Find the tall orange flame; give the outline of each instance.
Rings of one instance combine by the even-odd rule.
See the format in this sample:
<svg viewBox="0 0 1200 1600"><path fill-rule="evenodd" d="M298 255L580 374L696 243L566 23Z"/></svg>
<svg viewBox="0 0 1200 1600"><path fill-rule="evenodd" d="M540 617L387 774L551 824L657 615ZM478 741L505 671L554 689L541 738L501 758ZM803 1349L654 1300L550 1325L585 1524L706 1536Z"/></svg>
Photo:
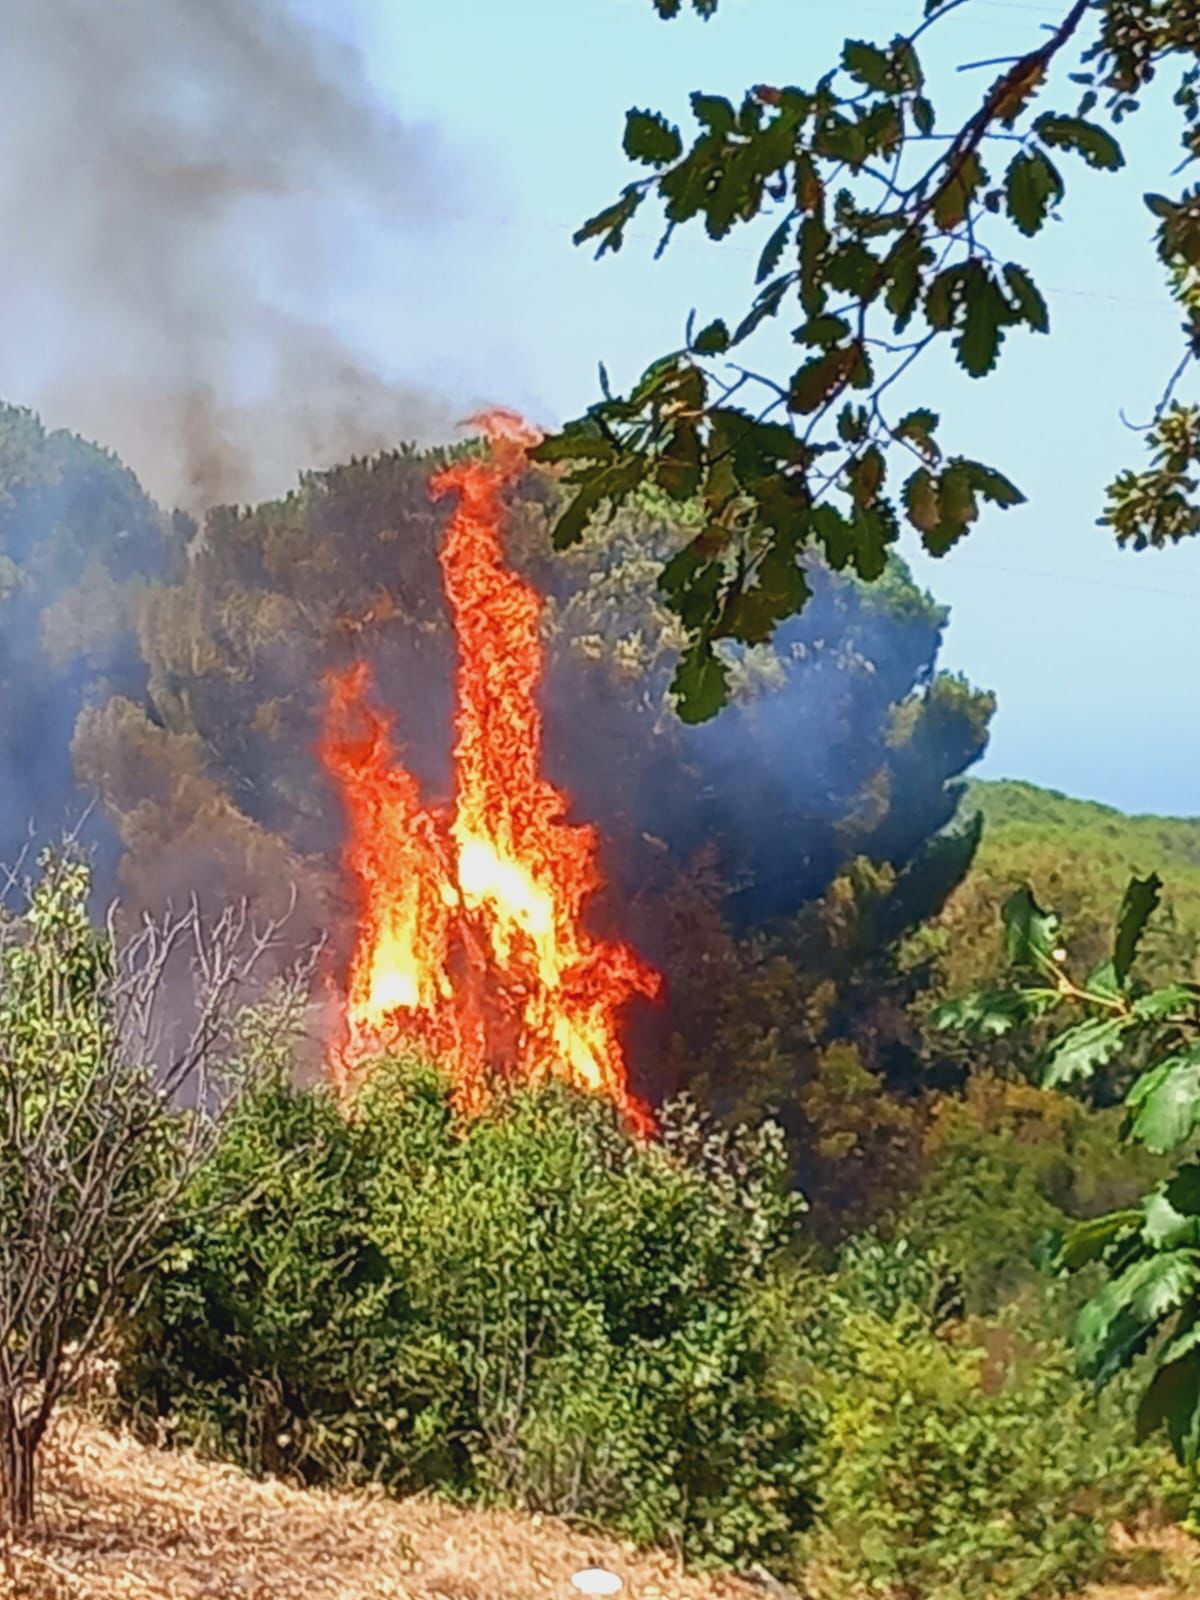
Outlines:
<svg viewBox="0 0 1200 1600"><path fill-rule="evenodd" d="M343 1082L367 1059L405 1041L427 1049L451 1069L462 1105L478 1107L494 1074L536 1083L554 1077L608 1096L643 1131L651 1126L650 1114L629 1092L618 1015L629 998L657 994L660 978L629 947L593 937L583 926L583 904L599 883L594 830L564 821L568 801L541 773L543 727L535 696L543 668L539 596L505 564L501 533L504 488L523 468L526 448L538 437L511 412L472 419L492 440L488 456L455 463L433 478L432 494L458 496L439 555L458 648L454 802L449 812L424 807L416 780L394 757L389 721L368 703L369 673L363 664L330 678L320 756L340 791L348 822L344 860L356 890L358 926L346 987L343 1031L333 1050L333 1069Z"/></svg>

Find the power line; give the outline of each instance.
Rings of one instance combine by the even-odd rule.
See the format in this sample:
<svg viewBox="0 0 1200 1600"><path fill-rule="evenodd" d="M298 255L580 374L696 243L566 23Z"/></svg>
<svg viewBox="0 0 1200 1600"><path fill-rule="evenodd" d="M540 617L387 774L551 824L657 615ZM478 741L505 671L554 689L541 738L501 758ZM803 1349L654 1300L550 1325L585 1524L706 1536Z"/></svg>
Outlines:
<svg viewBox="0 0 1200 1600"><path fill-rule="evenodd" d="M1129 296L1095 289L1042 285L1043 292L1051 296L1089 300L1123 307L1149 310L1178 319L1181 310L1164 294L1162 301L1142 296ZM499 227L516 229L541 228L572 235L577 229L577 224L546 218L491 216L442 208L433 208L434 214L452 221L487 227ZM724 257L735 255L756 260L761 252L724 241L710 241L715 247L718 243ZM661 236L637 230L626 232L625 238L631 242L656 246ZM685 238L671 244L672 250L684 249L701 250L708 246L695 238ZM998 5L1001 0L987 0Z"/></svg>
<svg viewBox="0 0 1200 1600"><path fill-rule="evenodd" d="M1089 300L1125 307L1151 310L1161 315L1179 316L1178 309L1165 294L1161 300L1085 288L1053 286L1042 286L1050 296ZM487 218L480 215L439 209L438 214L460 221L488 226L524 228L534 226L574 235L579 224L545 218ZM1035 0L971 0L974 7L1038 15L1048 24L1060 19ZM891 17L900 9L907 11L912 8L872 4L870 0L839 0L840 7ZM757 259L760 251L724 241L720 241L725 255ZM629 241L657 246L661 235L634 230L625 232ZM684 249L700 250L707 247L694 237L685 237L681 242ZM956 24L970 17L970 12L966 11L955 17ZM813 6L825 6L827 0L806 0ZM677 250L681 243L673 241L672 249Z"/></svg>
<svg viewBox="0 0 1200 1600"><path fill-rule="evenodd" d="M1056 582L1074 587L1079 585L1113 590L1128 596L1145 595L1200 602L1200 592L1161 588L1138 584L1128 584L1082 575L1039 571L1035 569L1015 568L987 562L965 561L960 558L953 564L968 571L976 570L997 573L1020 578Z"/></svg>
<svg viewBox="0 0 1200 1600"><path fill-rule="evenodd" d="M1031 3L1031 0L972 0L972 5L981 9L1004 10L1037 15L1048 24L1056 24L1062 21L1062 12L1055 12L1046 4ZM872 4L870 0L841 0L839 9L865 9L884 15L894 15L898 9L902 10L911 17L913 6L904 6L897 8L885 5ZM956 24L969 19L972 13L969 9L955 15ZM808 0L809 4L824 5L826 0Z"/></svg>

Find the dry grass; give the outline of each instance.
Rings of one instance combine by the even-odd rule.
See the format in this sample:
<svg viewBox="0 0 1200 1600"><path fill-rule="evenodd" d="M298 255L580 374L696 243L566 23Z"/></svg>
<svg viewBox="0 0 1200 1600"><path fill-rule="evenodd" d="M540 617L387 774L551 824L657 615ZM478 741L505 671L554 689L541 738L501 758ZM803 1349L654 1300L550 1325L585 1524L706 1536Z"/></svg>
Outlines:
<svg viewBox="0 0 1200 1600"><path fill-rule="evenodd" d="M1136 1530L1113 1529L1114 1565L1126 1568L1126 1581L1094 1585L1081 1600L1196 1600L1200 1595L1200 1551L1195 1540L1176 1528L1159 1526Z"/></svg>
<svg viewBox="0 0 1200 1600"><path fill-rule="evenodd" d="M606 1565L624 1580L623 1600L763 1600L764 1590L744 1584L684 1577L665 1555L639 1553L610 1539L590 1537L552 1521L495 1512L462 1511L425 1497L394 1503L377 1496L317 1493L250 1479L234 1469L201 1461L187 1452L161 1452L76 1417L65 1419L46 1449L40 1526L34 1537L11 1552L0 1585L2 1600L240 1600L570 1600L570 1574L587 1565Z"/></svg>
<svg viewBox="0 0 1200 1600"><path fill-rule="evenodd" d="M456 1509L429 1497L392 1502L378 1495L328 1494L250 1479L236 1469L203 1461L186 1451L162 1452L71 1415L60 1423L45 1452L41 1523L31 1540L9 1551L0 1568L0 1600L571 1600L571 1574L588 1565L608 1566L624 1581L620 1600L769 1600L770 1591L744 1582L684 1576L665 1554L638 1552L611 1539L588 1536L551 1519ZM1091 1589L1083 1600L1200 1600L1200 1567L1195 1544L1177 1532L1159 1530L1142 1536L1117 1534L1131 1581ZM1146 1561L1155 1570L1134 1575Z"/></svg>

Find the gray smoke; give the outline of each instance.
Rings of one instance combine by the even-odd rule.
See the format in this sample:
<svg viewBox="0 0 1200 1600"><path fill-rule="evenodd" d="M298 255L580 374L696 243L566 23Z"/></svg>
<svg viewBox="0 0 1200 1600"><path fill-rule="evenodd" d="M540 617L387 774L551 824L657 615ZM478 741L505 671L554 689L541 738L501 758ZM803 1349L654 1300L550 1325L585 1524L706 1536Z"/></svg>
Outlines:
<svg viewBox="0 0 1200 1600"><path fill-rule="evenodd" d="M386 359L367 356L341 335L358 281L405 296L404 261L429 250L436 196L445 189L448 162L430 129L405 126L378 106L354 49L300 17L288 0L7 0L0 51L0 296L5 334L0 361L0 396L37 406L47 418L114 447L162 502L194 508L279 493L302 467L317 467L408 438L445 438L460 408L389 381Z"/></svg>

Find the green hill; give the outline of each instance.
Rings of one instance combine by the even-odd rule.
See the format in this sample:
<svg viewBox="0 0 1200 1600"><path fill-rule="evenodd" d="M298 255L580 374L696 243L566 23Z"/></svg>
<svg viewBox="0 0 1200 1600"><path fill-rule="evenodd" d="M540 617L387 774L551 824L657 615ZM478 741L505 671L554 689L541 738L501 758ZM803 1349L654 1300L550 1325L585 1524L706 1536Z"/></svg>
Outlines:
<svg viewBox="0 0 1200 1600"><path fill-rule="evenodd" d="M1167 867L1200 880L1200 818L1125 814L1118 809L1017 780L973 781L968 786L970 804L984 812L990 849L1018 846L1054 835L1074 838L1086 834L1089 849L1100 859L1146 870Z"/></svg>
<svg viewBox="0 0 1200 1600"><path fill-rule="evenodd" d="M1072 959L1089 963L1102 957L1123 890L1131 873L1157 872L1164 882L1163 901L1146 944L1147 968L1178 974L1184 968L1195 971L1200 950L1200 817L1129 816L1114 808L1015 780L987 781L971 781L966 805L982 811L985 821L982 842L970 872L937 921L948 938L947 965L957 982L979 982L995 971L999 905L1015 885L1027 882L1041 902L1064 916Z"/></svg>

